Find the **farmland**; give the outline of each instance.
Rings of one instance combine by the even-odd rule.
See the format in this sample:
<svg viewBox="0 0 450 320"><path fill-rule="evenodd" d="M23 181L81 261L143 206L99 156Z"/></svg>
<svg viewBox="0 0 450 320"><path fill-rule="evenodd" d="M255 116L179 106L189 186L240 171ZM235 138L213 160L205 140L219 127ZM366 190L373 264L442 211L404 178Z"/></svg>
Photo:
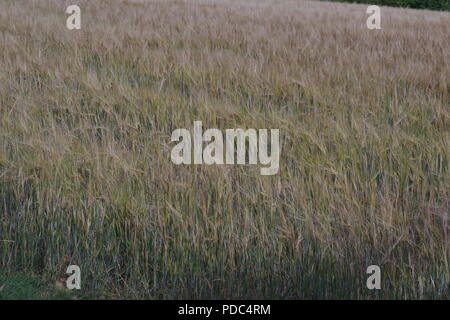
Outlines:
<svg viewBox="0 0 450 320"><path fill-rule="evenodd" d="M443 12L382 7L382 30L367 30L367 5L288 0L160 1L78 1L82 16L82 30L66 29L68 1L47 0L33 1L4 0L0 2L0 267L5 274L28 273L52 285L72 263L82 269L82 296L86 297L154 299L201 298L445 299L449 297L450 123L450 12ZM170 159L172 130L192 127L194 121L201 121L206 128L232 128L279 129L281 145L279 169L275 175L262 176L257 165L175 165ZM382 291L366 289L366 267L378 264L382 271Z"/></svg>

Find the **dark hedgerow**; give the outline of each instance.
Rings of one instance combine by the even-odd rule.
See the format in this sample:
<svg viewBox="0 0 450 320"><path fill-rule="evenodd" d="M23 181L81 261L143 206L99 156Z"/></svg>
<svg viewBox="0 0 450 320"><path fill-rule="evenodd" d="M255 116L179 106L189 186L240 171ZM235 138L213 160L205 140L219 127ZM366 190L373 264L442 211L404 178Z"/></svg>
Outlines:
<svg viewBox="0 0 450 320"><path fill-rule="evenodd" d="M450 0L329 0L335 2L346 2L357 3L370 4L390 6L401 7L413 8L418 9L426 9L439 10L450 11Z"/></svg>

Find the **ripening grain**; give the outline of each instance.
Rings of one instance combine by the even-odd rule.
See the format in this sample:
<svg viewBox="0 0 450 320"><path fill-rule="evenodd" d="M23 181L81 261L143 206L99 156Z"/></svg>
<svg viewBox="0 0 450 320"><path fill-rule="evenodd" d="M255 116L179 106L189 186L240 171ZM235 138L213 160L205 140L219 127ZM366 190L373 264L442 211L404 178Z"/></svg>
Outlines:
<svg viewBox="0 0 450 320"><path fill-rule="evenodd" d="M70 1L45 0L33 1L3 0L0 4L0 267L11 272L31 270L52 282L72 263L83 269L83 294L91 297L166 298L449 298L450 273L450 171L450 13L387 8L382 9L382 31L369 31L366 27L366 6L308 1L279 0L169 1L77 1L82 10L82 31L67 31L65 9ZM170 160L170 135L175 128L191 128L194 120L201 120L206 128L280 128L282 145L279 175L261 177L258 166L175 166ZM382 290L374 292L366 289L366 267L373 263L383 267Z"/></svg>

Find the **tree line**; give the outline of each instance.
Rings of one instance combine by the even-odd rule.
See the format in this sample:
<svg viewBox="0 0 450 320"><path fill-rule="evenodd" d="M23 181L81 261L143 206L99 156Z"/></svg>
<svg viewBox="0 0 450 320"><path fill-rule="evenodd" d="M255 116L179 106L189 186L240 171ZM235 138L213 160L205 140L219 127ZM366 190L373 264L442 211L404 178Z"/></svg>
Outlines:
<svg viewBox="0 0 450 320"><path fill-rule="evenodd" d="M369 4L390 6L401 7L413 8L418 9L424 9L441 10L450 11L450 0L330 0L336 2L345 2L360 3Z"/></svg>

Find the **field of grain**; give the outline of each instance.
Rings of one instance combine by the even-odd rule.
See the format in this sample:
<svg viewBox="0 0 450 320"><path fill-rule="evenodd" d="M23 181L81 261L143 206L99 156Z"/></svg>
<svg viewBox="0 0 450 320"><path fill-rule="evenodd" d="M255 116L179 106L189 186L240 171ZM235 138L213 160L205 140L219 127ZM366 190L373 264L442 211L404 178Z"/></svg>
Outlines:
<svg viewBox="0 0 450 320"><path fill-rule="evenodd" d="M93 298L256 298L447 299L450 294L450 172L450 13L382 7L382 30L367 30L365 5L293 0L80 1L82 30L67 30L65 9L72 1L48 0L1 0L0 5L0 269L9 274L28 272L50 283L61 277L69 264L79 265L82 271L82 296ZM191 127L197 119L207 128L280 128L282 148L278 175L261 177L258 165L176 166L170 160L172 130ZM382 289L370 291L366 286L366 268L374 263L382 269Z"/></svg>

